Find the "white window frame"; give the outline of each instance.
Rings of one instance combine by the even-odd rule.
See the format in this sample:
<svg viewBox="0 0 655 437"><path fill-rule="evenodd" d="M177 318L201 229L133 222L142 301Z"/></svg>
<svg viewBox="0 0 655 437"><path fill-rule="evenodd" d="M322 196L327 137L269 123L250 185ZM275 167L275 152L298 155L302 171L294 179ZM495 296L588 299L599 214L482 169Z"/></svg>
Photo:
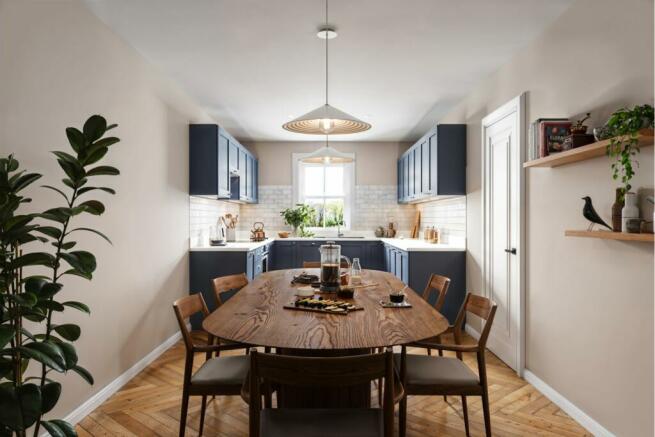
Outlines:
<svg viewBox="0 0 655 437"><path fill-rule="evenodd" d="M347 230L351 229L351 219L354 215L355 177L355 153L343 153L353 159L353 163L339 164L326 164L329 165L342 165L344 168L344 218L345 225L341 228ZM309 153L292 153L292 165L293 201L294 205L298 203L304 203L304 197L300 189L303 183L302 176L300 169L302 159L309 155ZM315 231L327 230L333 228L315 227L308 228L308 230ZM315 196L329 198L332 196ZM334 196L335 199L341 196Z"/></svg>

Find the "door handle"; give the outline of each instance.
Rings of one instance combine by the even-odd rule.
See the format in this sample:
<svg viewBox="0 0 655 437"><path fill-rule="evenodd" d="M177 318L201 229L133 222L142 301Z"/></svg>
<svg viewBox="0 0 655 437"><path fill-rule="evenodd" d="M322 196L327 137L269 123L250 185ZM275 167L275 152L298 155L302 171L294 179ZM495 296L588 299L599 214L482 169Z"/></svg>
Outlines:
<svg viewBox="0 0 655 437"><path fill-rule="evenodd" d="M505 249L505 252L508 253L515 255L517 254L517 252L516 248L513 248L509 249Z"/></svg>

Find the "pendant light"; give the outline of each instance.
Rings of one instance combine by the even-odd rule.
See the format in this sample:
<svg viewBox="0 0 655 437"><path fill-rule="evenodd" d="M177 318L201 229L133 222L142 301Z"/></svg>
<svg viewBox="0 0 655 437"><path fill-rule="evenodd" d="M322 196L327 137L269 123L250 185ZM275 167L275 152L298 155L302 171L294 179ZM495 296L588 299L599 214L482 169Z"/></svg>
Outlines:
<svg viewBox="0 0 655 437"><path fill-rule="evenodd" d="M313 152L305 156L301 160L301 162L308 163L337 164L351 163L355 161L351 155L339 151L329 146L327 135L325 146L320 148Z"/></svg>
<svg viewBox="0 0 655 437"><path fill-rule="evenodd" d="M325 25L317 34L318 37L325 40L325 104L322 106L284 124L282 127L288 131L307 134L318 134L329 135L346 134L362 132L371 128L370 124L340 110L328 104L328 68L329 64L328 51L328 41L337 37L336 30L328 25L328 0L326 0L325 7Z"/></svg>

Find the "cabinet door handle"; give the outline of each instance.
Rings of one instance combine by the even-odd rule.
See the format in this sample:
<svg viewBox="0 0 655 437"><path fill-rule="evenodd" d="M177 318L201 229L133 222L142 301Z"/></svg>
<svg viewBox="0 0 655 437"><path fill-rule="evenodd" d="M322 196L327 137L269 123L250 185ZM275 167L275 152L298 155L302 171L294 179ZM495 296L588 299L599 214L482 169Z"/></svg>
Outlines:
<svg viewBox="0 0 655 437"><path fill-rule="evenodd" d="M513 248L509 249L505 249L505 252L508 253L515 255L517 254L517 252L516 248Z"/></svg>

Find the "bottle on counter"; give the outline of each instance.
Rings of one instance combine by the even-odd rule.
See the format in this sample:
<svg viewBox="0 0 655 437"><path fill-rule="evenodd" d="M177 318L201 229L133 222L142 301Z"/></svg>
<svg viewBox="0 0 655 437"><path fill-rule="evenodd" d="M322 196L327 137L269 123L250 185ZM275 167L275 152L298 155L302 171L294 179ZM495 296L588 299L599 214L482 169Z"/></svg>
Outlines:
<svg viewBox="0 0 655 437"><path fill-rule="evenodd" d="M350 285L360 285L362 282L362 270L359 258L354 258L351 266L350 279Z"/></svg>

